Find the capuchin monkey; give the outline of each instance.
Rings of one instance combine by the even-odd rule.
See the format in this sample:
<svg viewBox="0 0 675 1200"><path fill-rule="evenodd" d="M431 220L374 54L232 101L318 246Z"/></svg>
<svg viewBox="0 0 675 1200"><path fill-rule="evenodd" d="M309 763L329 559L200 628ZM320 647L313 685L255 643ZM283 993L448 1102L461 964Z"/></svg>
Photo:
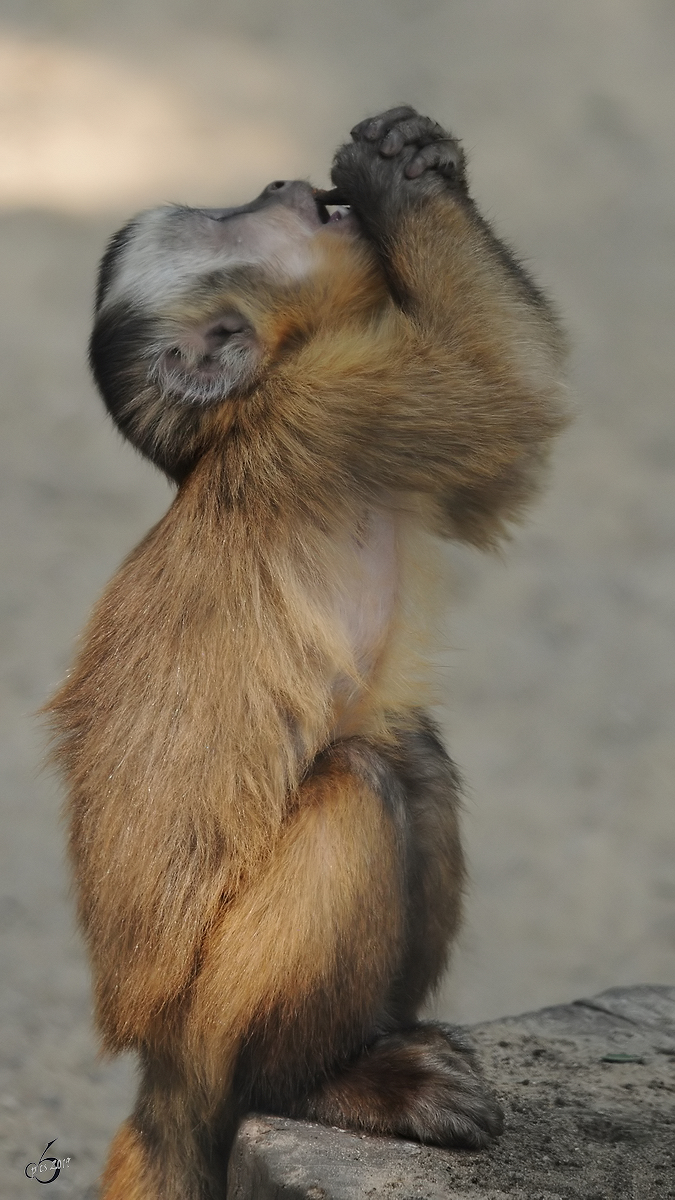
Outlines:
<svg viewBox="0 0 675 1200"><path fill-rule="evenodd" d="M49 706L60 766L69 788L70 852L95 981L97 1023L107 1051L136 1050L142 1071L136 1108L114 1139L102 1186L105 1200L224 1200L231 1145L243 1113L255 1109L444 1146L483 1147L502 1130L502 1115L461 1032L417 1015L443 972L458 922L464 872L458 829L459 779L423 706L416 628L435 592L430 571L441 537L495 546L537 488L551 439L565 421L560 378L565 345L548 302L473 206L460 144L437 124L404 106L358 124L334 160L331 193L299 181L274 181L250 204L228 209L161 208L140 214L112 239L100 269L90 364L105 402L120 431L179 486L168 513L124 562L94 611L71 675Z"/></svg>

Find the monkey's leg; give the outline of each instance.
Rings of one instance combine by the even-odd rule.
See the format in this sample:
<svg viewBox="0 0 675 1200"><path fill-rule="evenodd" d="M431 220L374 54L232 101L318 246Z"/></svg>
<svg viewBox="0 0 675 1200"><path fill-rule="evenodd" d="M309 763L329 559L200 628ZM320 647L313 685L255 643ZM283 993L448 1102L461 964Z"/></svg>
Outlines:
<svg viewBox="0 0 675 1200"><path fill-rule="evenodd" d="M145 1072L135 1113L114 1141L102 1188L105 1200L224 1200L226 1180L226 1161L237 1120L266 1071L275 1082L287 1079L291 1092L306 1091L336 1063L348 1061L373 1039L404 949L405 825L404 791L391 764L361 739L350 739L325 752L299 790L285 830L260 873L226 905L203 945L200 966L181 1018L166 1021L165 1053L145 1053Z"/></svg>
<svg viewBox="0 0 675 1200"><path fill-rule="evenodd" d="M275 1026L273 1036L251 1042L247 1050L249 1072L258 1080L251 1097L252 1106L376 1133L396 1134L443 1145L483 1146L502 1130L502 1113L485 1085L473 1053L457 1031L441 1024L416 1022L418 1007L445 967L449 943L457 927L464 874L457 819L459 780L431 722L420 713L398 731L396 746L381 747L380 754L394 769L405 794L406 879L405 930L401 959L377 1022L377 1033L349 1064L330 1070L320 1083L303 1091L294 1058L300 1047L281 1050L289 1031ZM254 1057L261 1063L256 1074L249 1071ZM283 1069L271 1067L275 1057Z"/></svg>
<svg viewBox="0 0 675 1200"><path fill-rule="evenodd" d="M206 1094L193 1074L186 1071L176 1046L173 1052L146 1052L143 1056L140 1088L134 1112L119 1130L111 1146L102 1182L101 1200L224 1200L226 1192L227 1163L241 1113L231 1097L217 1098Z"/></svg>
<svg viewBox="0 0 675 1200"><path fill-rule="evenodd" d="M461 801L461 782L457 771L447 754L433 723L423 711L417 711L398 729L396 744L383 750L404 787L408 835L406 883L406 927L405 950L400 969L390 989L387 1005L393 1028L408 1027L415 1021L420 1006L441 977L447 965L449 949L459 924L465 872L458 818Z"/></svg>

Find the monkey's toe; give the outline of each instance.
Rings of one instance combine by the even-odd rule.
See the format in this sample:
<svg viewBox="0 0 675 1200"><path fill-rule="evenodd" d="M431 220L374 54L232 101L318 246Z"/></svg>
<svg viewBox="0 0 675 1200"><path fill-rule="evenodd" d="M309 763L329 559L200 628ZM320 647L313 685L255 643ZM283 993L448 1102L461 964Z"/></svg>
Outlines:
<svg viewBox="0 0 675 1200"><path fill-rule="evenodd" d="M329 1124L381 1134L399 1136L448 1147L482 1148L503 1131L503 1112L482 1078L473 1053L454 1030L438 1024L426 1024L380 1038L354 1062L338 1075L328 1080L310 1097L294 1105L292 1115L306 1117Z"/></svg>

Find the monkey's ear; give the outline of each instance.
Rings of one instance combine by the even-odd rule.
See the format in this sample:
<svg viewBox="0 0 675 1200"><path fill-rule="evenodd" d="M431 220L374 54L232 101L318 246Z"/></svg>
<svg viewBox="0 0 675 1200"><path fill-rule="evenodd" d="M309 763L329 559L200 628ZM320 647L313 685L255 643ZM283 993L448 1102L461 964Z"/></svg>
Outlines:
<svg viewBox="0 0 675 1200"><path fill-rule="evenodd" d="M189 404L206 405L217 403L248 387L254 382L262 357L262 346L254 328L247 318L235 310L228 310L204 324L173 330L149 347L147 353L151 360L149 375L166 397Z"/></svg>

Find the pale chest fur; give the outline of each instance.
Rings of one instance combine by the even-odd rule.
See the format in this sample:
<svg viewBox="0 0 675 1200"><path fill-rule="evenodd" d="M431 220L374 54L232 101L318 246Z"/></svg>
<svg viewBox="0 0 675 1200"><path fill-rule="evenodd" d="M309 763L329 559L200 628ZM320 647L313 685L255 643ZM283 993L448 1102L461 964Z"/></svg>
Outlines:
<svg viewBox="0 0 675 1200"><path fill-rule="evenodd" d="M331 573L331 587L328 597L329 616L334 625L338 643L347 651L347 659L352 665L352 671L337 670L333 682L333 695L339 727L349 715L350 710L360 705L365 691L371 686L388 643L398 604L400 584L400 571L397 521L395 515L383 509L370 508L365 510L357 523L335 546L335 565Z"/></svg>

